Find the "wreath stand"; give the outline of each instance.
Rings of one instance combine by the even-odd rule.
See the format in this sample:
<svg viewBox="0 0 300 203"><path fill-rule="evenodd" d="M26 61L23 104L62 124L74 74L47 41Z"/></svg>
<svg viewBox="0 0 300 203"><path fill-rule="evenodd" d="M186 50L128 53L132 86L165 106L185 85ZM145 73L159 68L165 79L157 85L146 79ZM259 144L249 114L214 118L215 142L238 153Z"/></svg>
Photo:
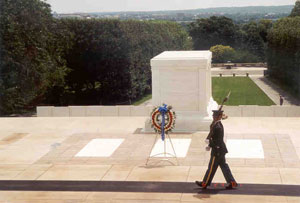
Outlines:
<svg viewBox="0 0 300 203"><path fill-rule="evenodd" d="M167 108L167 107L166 103L164 105L158 108L154 109L153 113L152 114L152 123L156 131L161 132L161 137L164 143L163 152L156 154L151 156L151 153L154 148L159 134L156 135L154 142L152 146L150 154L147 159L146 164L147 165L151 158L162 158L158 161L166 161L174 165L176 165L168 158L175 158L176 160L177 165L179 165L179 163L177 157L171 138L168 133L174 126L174 121L170 119L175 119L175 113L170 111L171 107ZM158 127L157 123L155 123L156 120L154 119L156 114L160 114L162 118L161 126ZM165 134L167 135L167 139L168 139L171 146L174 154L169 153L168 154L166 144L167 146ZM165 118L166 114L170 116L168 125L166 125ZM165 129L168 131L165 133ZM170 126L173 125L172 127Z"/></svg>

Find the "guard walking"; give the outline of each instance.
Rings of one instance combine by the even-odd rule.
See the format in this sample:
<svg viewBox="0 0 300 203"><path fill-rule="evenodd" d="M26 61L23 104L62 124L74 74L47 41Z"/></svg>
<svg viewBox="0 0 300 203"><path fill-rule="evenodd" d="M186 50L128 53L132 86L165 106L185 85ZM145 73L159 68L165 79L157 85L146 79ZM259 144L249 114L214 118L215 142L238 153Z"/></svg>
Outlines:
<svg viewBox="0 0 300 203"><path fill-rule="evenodd" d="M283 104L283 100L284 102L282 95L280 95L280 104L282 107Z"/></svg>
<svg viewBox="0 0 300 203"><path fill-rule="evenodd" d="M195 183L203 189L205 189L210 185L218 167L219 165L225 178L227 183L226 189L232 189L237 187L238 185L235 180L232 174L228 164L226 163L225 154L228 153L226 146L223 140L224 136L224 129L221 120L223 116L223 111L221 110L214 110L213 113L213 121L211 125L210 135L208 136L209 142L209 148L211 148L211 157L209 163L208 168L204 177L203 181L195 181Z"/></svg>

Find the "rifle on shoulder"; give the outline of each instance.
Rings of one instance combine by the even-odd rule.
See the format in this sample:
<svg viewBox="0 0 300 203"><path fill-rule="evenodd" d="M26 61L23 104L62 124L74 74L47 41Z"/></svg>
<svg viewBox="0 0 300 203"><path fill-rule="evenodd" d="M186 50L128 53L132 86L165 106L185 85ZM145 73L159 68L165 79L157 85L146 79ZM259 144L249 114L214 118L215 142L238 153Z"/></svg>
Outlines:
<svg viewBox="0 0 300 203"><path fill-rule="evenodd" d="M215 124L215 121L213 120L210 126L210 131L206 139L207 140L209 141L211 138L212 134L212 130ZM225 102L228 101L229 97L230 97L231 91L229 91L228 95L225 97L219 109L217 110L220 111L221 111Z"/></svg>

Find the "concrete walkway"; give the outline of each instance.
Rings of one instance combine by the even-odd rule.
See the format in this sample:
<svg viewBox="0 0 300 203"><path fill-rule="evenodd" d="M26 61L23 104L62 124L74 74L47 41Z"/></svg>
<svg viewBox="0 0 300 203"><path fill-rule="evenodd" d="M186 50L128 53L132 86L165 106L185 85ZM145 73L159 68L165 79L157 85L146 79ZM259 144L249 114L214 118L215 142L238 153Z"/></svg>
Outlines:
<svg viewBox="0 0 300 203"><path fill-rule="evenodd" d="M142 134L137 130L143 127L146 117L118 117L70 118L0 118L0 180L15 180L24 187L20 180L47 181L91 181L99 188L102 181L136 181L146 185L142 181L181 184L191 186L194 181L202 179L207 168L210 155L204 150L206 145L204 141L208 132L198 132L190 134L171 134L172 139L186 139L190 140L186 155L178 158L179 166L173 165L164 161L159 163L156 158L148 166L144 165L150 153L156 134ZM300 184L300 124L300 118L230 118L223 121L225 132L225 138L226 142L238 140L247 143L254 141L260 142L263 150L263 158L252 158L240 152L238 158L232 157L233 148L228 144L229 155L228 153L227 160L236 179L241 185L241 191L236 193L216 190L213 189L204 193L195 186L195 192L176 192L166 193L153 190L157 183L149 183L150 189L145 191L129 189L127 193L123 190L117 191L108 189L102 192L96 191L69 191L36 191L40 188L31 188L32 191L17 191L12 189L7 191L0 191L0 202L24 203L59 202L86 202L90 203L101 202L143 202L167 203L194 202L300 202L300 191L295 193L284 192L274 195L267 190L258 192L244 190L255 184L264 189L264 184L273 184L275 188L298 188ZM123 139L122 143L112 154L105 157L77 156L79 152L95 139ZM220 169L217 170L213 183L224 183L225 181ZM99 146L97 150L104 150Z"/></svg>
<svg viewBox="0 0 300 203"><path fill-rule="evenodd" d="M265 77L261 76L250 76L251 79L262 89L275 104L279 105L280 103L279 99L279 95L282 95L284 99L283 105L300 105L300 101L285 91L280 88Z"/></svg>

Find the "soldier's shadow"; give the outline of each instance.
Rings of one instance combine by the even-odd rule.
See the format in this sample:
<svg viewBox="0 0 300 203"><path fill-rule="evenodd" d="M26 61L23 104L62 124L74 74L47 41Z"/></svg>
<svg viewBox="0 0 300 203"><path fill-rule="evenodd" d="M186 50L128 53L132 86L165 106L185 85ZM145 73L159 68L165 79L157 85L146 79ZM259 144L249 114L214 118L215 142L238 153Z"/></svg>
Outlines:
<svg viewBox="0 0 300 203"><path fill-rule="evenodd" d="M207 199L211 197L212 195L216 195L222 191L223 191L225 190L220 188L217 188L213 189L208 189L204 190L202 189L197 189L201 191L196 192L198 193L192 196L195 198L202 199Z"/></svg>

